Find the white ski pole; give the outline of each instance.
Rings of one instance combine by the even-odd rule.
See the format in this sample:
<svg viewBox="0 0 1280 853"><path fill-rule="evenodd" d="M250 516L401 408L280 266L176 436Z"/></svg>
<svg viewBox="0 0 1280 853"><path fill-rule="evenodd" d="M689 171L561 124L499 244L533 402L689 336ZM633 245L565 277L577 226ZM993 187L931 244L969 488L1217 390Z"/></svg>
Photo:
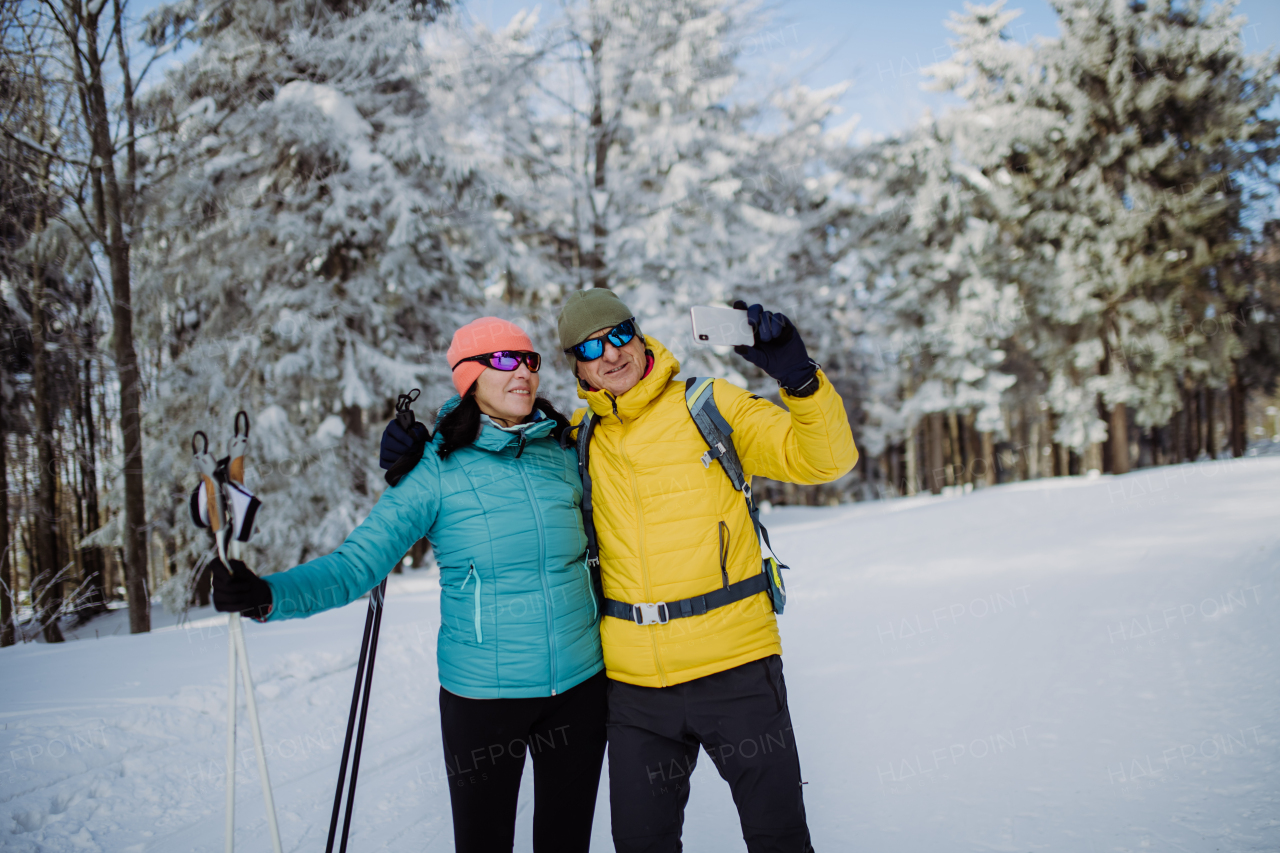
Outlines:
<svg viewBox="0 0 1280 853"><path fill-rule="evenodd" d="M275 853L283 853L281 845L273 797L265 755L253 686L242 628L241 615L232 613L231 629L240 664L240 673L245 683L246 702L263 789L266 813Z"/></svg>
<svg viewBox="0 0 1280 853"><path fill-rule="evenodd" d="M237 645L234 640L234 626L238 627L240 615L232 612L229 621L228 656L229 664L227 754L226 815L226 834L225 847L226 853L233 853L234 843L234 820L236 759L235 744L236 740L237 686Z"/></svg>
<svg viewBox="0 0 1280 853"><path fill-rule="evenodd" d="M218 464L210 452L207 435L198 430L193 437L192 444L194 459L201 476L201 482L193 499L192 515L197 524L206 524L211 531L220 560L230 569L222 534L225 526L225 502L217 483L219 477ZM236 767L237 663L237 646L234 636L234 626L238 627L239 614L232 613L229 618L228 651L228 692L227 715L225 852L233 853ZM197 438L203 441L203 447L197 447Z"/></svg>
<svg viewBox="0 0 1280 853"><path fill-rule="evenodd" d="M233 438L230 445L229 459L223 482L224 504L229 523L227 531L229 557L237 561L241 560L242 543L250 537L258 502L244 487L244 467L250 422L246 413L240 410L235 417ZM246 703L262 786L267 817L274 853L282 853L272 789L269 777L251 673L243 631L241 613L232 613L229 620L230 632L240 662L240 673L244 682ZM241 419L245 425L241 433Z"/></svg>
<svg viewBox="0 0 1280 853"><path fill-rule="evenodd" d="M192 500L192 515L197 524L211 529L219 556L227 570L234 572L231 561L241 559L241 543L248 538L259 502L243 485L244 459L248 435L248 418L244 412L238 412L230 456L225 467L208 452L208 439L203 432L197 432L192 443L196 463L203 479ZM230 613L228 621L228 731L227 742L226 853L234 852L237 697L237 679L244 678L247 708L263 790L269 828L275 853L282 853L282 849L249 664L243 633L241 613ZM197 448L196 438L203 439L203 448ZM240 418L244 418L244 433L240 431Z"/></svg>

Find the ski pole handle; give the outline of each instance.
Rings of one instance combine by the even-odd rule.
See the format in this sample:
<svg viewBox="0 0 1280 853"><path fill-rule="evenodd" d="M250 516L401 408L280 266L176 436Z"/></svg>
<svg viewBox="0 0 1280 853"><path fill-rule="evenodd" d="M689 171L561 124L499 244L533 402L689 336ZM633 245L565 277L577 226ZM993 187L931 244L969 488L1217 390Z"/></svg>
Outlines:
<svg viewBox="0 0 1280 853"><path fill-rule="evenodd" d="M410 431L416 419L410 407L412 403L416 401L420 395L420 390L416 388L407 394L398 395L396 406L396 420L406 433Z"/></svg>
<svg viewBox="0 0 1280 853"><path fill-rule="evenodd" d="M228 478L242 485L244 484L244 470L249 432L249 420L246 412L242 410L235 415L233 437L230 443L229 450ZM243 418L243 433L240 427Z"/></svg>
<svg viewBox="0 0 1280 853"><path fill-rule="evenodd" d="M192 440L193 458L200 475L206 503L208 526L216 538L222 527L222 513L219 501L220 495L215 479L217 462L209 451L209 443L207 435L202 431L195 431Z"/></svg>

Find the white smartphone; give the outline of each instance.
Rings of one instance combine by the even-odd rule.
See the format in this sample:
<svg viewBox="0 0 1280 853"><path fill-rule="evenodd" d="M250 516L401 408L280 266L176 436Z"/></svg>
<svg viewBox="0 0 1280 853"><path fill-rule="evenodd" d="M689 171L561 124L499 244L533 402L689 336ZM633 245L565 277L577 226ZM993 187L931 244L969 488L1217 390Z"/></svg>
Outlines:
<svg viewBox="0 0 1280 853"><path fill-rule="evenodd" d="M717 345L726 346L753 345L755 340L754 331L748 322L748 312L744 309L710 306L693 306L691 310L692 331L695 342L706 346Z"/></svg>

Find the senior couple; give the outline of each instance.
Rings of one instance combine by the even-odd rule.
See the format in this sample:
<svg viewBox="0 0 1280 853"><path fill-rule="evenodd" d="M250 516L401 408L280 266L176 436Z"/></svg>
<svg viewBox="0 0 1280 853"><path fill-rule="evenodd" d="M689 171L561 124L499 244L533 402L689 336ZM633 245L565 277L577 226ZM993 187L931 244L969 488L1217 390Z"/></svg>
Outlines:
<svg viewBox="0 0 1280 853"><path fill-rule="evenodd" d="M447 354L457 392L438 412L434 437L419 425L408 435L393 421L383 438L383 468L422 455L335 552L266 578L215 566L215 605L271 622L308 615L350 603L377 586L414 543L427 536L440 566L439 703L456 850L465 853L511 852L524 756L532 755L534 787L533 848L540 853L588 851L603 754L608 747L612 834L616 851L679 851L690 776L702 748L732 791L748 851L812 851L802 797L801 774L782 672L780 638L769 590L762 584L741 584L757 594L702 597L762 574L761 545L743 495L707 456L707 445L688 408L678 361L659 341L643 335L632 312L608 289L572 293L559 315L558 334L586 404L570 421L537 394L541 358L520 328L496 318L481 318L457 330ZM786 317L754 305L748 309L756 343L736 351L778 380L785 409L718 378L711 391L746 473L806 485L832 481L852 469L858 456L842 401ZM589 409L594 420L587 467L603 597L596 591L582 511L583 491L573 436ZM628 605L667 601L658 610Z"/></svg>

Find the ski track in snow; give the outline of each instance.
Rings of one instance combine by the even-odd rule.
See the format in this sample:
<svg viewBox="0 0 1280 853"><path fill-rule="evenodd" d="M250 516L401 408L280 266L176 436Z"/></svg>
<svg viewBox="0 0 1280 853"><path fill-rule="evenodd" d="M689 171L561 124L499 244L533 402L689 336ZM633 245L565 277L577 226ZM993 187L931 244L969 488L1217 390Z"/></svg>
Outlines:
<svg viewBox="0 0 1280 853"><path fill-rule="evenodd" d="M1118 478L1040 480L953 496L817 509L779 508L764 518L790 571L788 612L781 618L787 679L815 848L821 851L1280 851L1280 583L1280 459L1250 459L1148 469ZM226 673L225 617L198 610L187 625L153 633L0 649L0 849L7 851L135 851L139 853L213 853L223 848ZM350 843L355 850L440 851L452 849L446 777L441 759L434 657L439 595L433 574L391 578ZM268 625L244 622L285 850L312 851L323 848L366 604L362 602L306 620ZM684 840L690 851L744 851L730 795L704 754L694 774ZM242 696L237 777L237 848L269 850L261 792ZM516 849L530 850L531 774L526 771ZM610 850L607 786L601 785L593 849Z"/></svg>

